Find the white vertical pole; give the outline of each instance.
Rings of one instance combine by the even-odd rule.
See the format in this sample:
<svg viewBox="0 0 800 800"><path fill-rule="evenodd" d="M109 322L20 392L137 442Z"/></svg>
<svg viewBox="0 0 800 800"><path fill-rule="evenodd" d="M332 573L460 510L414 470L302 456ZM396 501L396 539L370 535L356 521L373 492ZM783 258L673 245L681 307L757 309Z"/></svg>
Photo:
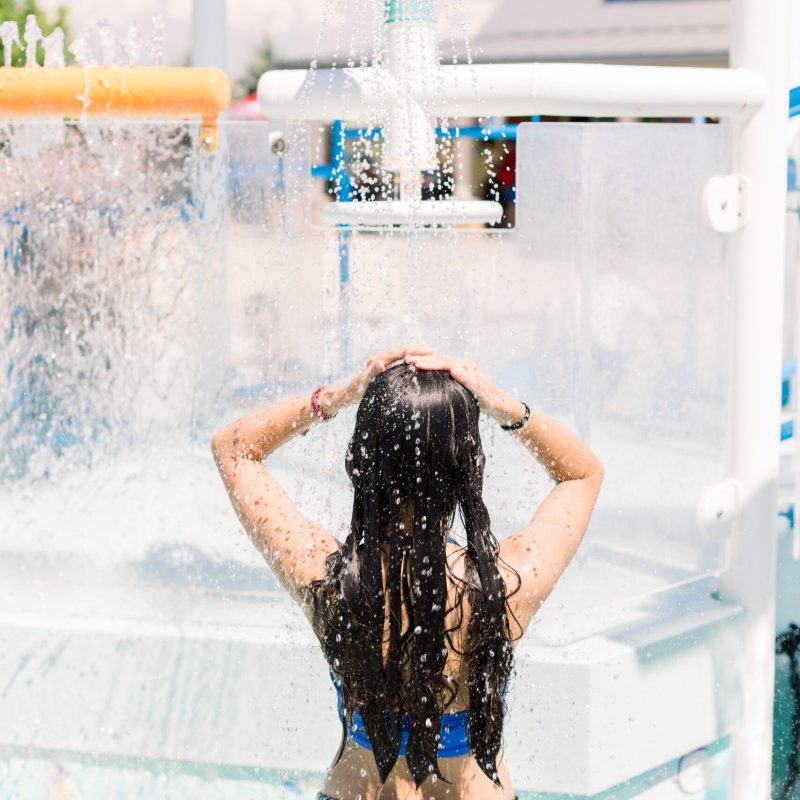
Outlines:
<svg viewBox="0 0 800 800"><path fill-rule="evenodd" d="M223 70L227 70L227 38L226 15L226 0L193 0L192 25L192 45L191 62L194 67L217 67Z"/></svg>
<svg viewBox="0 0 800 800"><path fill-rule="evenodd" d="M731 67L748 67L760 72L770 86L766 103L750 121L735 129L734 170L747 175L751 181L750 220L735 236L736 307L732 419L732 475L742 483L742 510L729 543L728 568L721 576L721 598L742 604L747 609L742 701L742 725L733 737L733 800L769 800L771 793L771 767L774 681L777 491L779 456L780 401L785 243L786 153L788 103L788 0L731 0Z"/></svg>

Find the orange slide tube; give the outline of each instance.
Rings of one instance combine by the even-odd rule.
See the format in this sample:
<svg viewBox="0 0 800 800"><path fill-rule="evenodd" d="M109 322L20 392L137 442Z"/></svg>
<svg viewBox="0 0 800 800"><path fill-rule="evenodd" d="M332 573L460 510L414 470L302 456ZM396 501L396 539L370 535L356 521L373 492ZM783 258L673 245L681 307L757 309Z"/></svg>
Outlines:
<svg viewBox="0 0 800 800"><path fill-rule="evenodd" d="M61 68L40 68L0 67L0 118L53 117L78 118L82 116L156 119L200 116L202 121L200 144L208 151L216 150L218 115L228 108L231 95L230 82L225 72L215 68L169 67L70 66Z"/></svg>

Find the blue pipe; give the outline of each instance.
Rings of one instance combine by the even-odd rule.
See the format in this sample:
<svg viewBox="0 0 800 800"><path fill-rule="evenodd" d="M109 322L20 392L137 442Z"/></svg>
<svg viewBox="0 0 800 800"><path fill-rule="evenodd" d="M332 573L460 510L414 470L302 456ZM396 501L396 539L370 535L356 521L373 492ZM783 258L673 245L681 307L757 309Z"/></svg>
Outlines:
<svg viewBox="0 0 800 800"><path fill-rule="evenodd" d="M346 151L347 131L342 120L335 120L331 127L331 161L329 178L335 182L336 190L336 199L341 202L351 202L353 198L352 184L347 166L347 155ZM344 308L347 301L347 288L349 280L350 243L351 231L341 226L338 234L339 258L339 274L340 308ZM340 357L340 367L349 368L349 351L348 332L346 326L339 331Z"/></svg>
<svg viewBox="0 0 800 800"><path fill-rule="evenodd" d="M791 379L797 374L797 365L796 360L793 359L785 362L782 367L782 406L784 407L789 404L791 392Z"/></svg>
<svg viewBox="0 0 800 800"><path fill-rule="evenodd" d="M442 138L453 138L457 137L480 140L492 140L503 139L512 140L516 139L518 125L514 123L502 124L492 124L482 126L478 125L462 127L450 126L446 127L442 126L436 128L435 132ZM364 128L349 128L343 130L344 139L348 141L364 139L375 141L380 141L383 137L382 127L370 128L369 135ZM334 135L333 126L337 124L333 122L331 135ZM531 118L533 122L539 120L538 115L535 119ZM342 136L341 130L336 134Z"/></svg>
<svg viewBox="0 0 800 800"><path fill-rule="evenodd" d="M352 185L347 167L346 150L346 130L341 120L337 120L332 123L331 130L331 165L333 169L331 177L336 183L336 190L337 200L347 202L352 201Z"/></svg>
<svg viewBox="0 0 800 800"><path fill-rule="evenodd" d="M331 163L311 166L311 177L338 182L337 191L337 199L346 202L352 200L352 185L346 167L346 153L345 146L347 141L362 140L380 141L383 137L382 129L378 127L369 129L359 128L345 128L340 119L331 124ZM517 141L517 123L501 124L491 123L483 126L449 127L440 126L434 130L440 138L461 138L485 141ZM536 122L540 121L540 115L534 115L529 120Z"/></svg>
<svg viewBox="0 0 800 800"><path fill-rule="evenodd" d="M789 117L797 116L800 112L800 86L791 89L789 93Z"/></svg>

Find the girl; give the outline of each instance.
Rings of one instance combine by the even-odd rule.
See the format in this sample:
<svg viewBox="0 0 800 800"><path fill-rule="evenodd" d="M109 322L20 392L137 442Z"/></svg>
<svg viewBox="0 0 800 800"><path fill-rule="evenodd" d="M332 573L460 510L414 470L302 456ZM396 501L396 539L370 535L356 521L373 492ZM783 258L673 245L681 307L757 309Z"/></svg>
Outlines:
<svg viewBox="0 0 800 800"><path fill-rule="evenodd" d="M213 453L233 505L245 529L292 597L301 605L321 645L339 700L343 739L317 800L463 799L515 798L501 750L506 691L515 646L582 542L602 482L603 466L587 446L565 428L497 388L473 363L437 355L425 346L397 348L374 356L358 374L307 396L284 398L220 430L212 440ZM335 416L342 407L358 402L355 428L344 461L354 494L351 528L344 544L302 515L261 462L293 436ZM491 531L490 517L482 498L484 458L478 425L480 411L497 422L528 449L557 482L527 525L498 544ZM457 508L467 537L462 547L449 535Z"/></svg>

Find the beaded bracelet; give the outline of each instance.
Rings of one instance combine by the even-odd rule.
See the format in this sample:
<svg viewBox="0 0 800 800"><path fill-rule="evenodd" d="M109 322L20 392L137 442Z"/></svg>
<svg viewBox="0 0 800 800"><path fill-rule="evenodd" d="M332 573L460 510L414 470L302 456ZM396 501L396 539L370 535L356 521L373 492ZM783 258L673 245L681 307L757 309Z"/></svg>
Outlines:
<svg viewBox="0 0 800 800"><path fill-rule="evenodd" d="M522 418L518 422L508 425L500 424L501 429L506 430L516 430L521 428L525 425L529 418L530 414L530 408L524 401L520 401L525 408L525 412Z"/></svg>
<svg viewBox="0 0 800 800"><path fill-rule="evenodd" d="M319 403L318 397L319 393L323 390L324 386L319 386L313 393L311 397L311 404L315 415L321 419L327 421L335 417L338 413L338 411L333 414L327 414ZM301 435L304 436L308 434L310 427L302 431Z"/></svg>
<svg viewBox="0 0 800 800"><path fill-rule="evenodd" d="M319 416L322 420L327 421L335 417L338 411L330 415L326 413L319 403L318 397L319 393L323 390L324 386L318 386L316 390L312 393L311 402L312 406L316 415Z"/></svg>

